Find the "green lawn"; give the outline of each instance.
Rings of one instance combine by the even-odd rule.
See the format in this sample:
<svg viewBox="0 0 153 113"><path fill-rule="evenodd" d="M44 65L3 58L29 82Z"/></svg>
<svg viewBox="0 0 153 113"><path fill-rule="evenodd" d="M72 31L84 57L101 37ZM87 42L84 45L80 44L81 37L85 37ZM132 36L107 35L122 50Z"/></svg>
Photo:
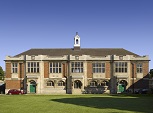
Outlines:
<svg viewBox="0 0 153 113"><path fill-rule="evenodd" d="M112 95L114 96L108 95L0 95L0 113L153 113L153 95L133 95L129 96L123 95Z"/></svg>

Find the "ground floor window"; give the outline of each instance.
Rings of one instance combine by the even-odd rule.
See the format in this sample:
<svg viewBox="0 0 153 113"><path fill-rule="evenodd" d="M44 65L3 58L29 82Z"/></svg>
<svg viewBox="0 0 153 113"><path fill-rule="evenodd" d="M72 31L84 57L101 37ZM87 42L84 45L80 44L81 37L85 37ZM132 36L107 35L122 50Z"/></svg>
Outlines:
<svg viewBox="0 0 153 113"><path fill-rule="evenodd" d="M109 82L108 81L104 81L100 83L100 86L109 86Z"/></svg>
<svg viewBox="0 0 153 113"><path fill-rule="evenodd" d="M91 81L90 84L91 87L96 87L97 86L97 82L95 81Z"/></svg>
<svg viewBox="0 0 153 113"><path fill-rule="evenodd" d="M48 81L47 82L47 86L54 86L54 82L50 80Z"/></svg>
<svg viewBox="0 0 153 113"><path fill-rule="evenodd" d="M59 81L58 84L58 86L65 86L65 82L63 81Z"/></svg>

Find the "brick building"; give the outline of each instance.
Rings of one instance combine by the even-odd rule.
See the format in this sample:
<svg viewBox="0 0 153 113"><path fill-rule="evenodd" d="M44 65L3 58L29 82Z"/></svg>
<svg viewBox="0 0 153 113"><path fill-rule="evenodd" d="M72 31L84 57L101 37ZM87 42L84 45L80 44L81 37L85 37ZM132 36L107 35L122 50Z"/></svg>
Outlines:
<svg viewBox="0 0 153 113"><path fill-rule="evenodd" d="M120 93L128 90L132 92L139 89L143 88L148 89L149 85L149 80L147 76L149 69L149 56L140 56L136 54L126 50L122 48L80 48L80 38L77 33L74 39L74 47L65 49L64 48L54 49L31 49L22 53L12 57L6 56L5 63L6 61L6 79L5 77L6 84L6 88L5 93L10 89L18 89L27 91L27 93L48 94L66 94L66 93L70 94L93 93Z"/></svg>

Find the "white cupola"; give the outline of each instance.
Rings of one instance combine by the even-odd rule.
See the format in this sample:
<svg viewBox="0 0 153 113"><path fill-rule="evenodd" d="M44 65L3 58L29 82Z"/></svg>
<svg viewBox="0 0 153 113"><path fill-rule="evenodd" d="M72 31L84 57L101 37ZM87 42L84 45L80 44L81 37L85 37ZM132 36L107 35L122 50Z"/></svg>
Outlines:
<svg viewBox="0 0 153 113"><path fill-rule="evenodd" d="M76 32L76 35L74 39L74 50L80 50L80 38L78 34L78 32Z"/></svg>

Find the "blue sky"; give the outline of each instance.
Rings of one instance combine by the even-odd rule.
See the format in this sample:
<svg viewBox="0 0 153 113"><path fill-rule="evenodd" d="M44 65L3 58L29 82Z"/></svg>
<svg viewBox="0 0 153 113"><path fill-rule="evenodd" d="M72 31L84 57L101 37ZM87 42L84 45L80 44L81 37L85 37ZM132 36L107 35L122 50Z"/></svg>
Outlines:
<svg viewBox="0 0 153 113"><path fill-rule="evenodd" d="M153 0L0 0L0 65L5 71L5 56L8 55L13 56L29 49L34 48L72 48L74 43L74 37L77 31L81 39L81 48L123 48L140 55L149 55L150 60L153 60L153 9ZM153 68L153 61L150 62L150 68Z"/></svg>

